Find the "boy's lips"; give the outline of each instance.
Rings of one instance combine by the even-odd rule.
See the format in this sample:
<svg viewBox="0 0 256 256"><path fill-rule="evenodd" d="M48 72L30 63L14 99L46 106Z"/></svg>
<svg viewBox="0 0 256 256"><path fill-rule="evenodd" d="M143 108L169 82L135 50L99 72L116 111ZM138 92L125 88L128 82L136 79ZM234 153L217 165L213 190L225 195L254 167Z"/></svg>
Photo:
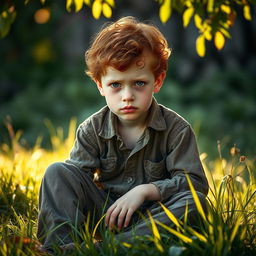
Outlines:
<svg viewBox="0 0 256 256"><path fill-rule="evenodd" d="M132 106L126 106L122 108L121 107L121 111L127 113L131 113L136 111L138 109L136 107Z"/></svg>

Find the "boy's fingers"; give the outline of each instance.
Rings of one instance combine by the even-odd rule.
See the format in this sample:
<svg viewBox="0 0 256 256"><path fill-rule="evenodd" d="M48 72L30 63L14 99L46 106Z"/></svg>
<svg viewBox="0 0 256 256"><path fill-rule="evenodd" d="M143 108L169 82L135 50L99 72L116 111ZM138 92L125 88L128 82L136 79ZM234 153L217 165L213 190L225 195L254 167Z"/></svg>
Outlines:
<svg viewBox="0 0 256 256"><path fill-rule="evenodd" d="M121 208L116 207L112 212L110 215L110 216L109 220L108 225L110 229L111 230L114 226L116 222L116 219L119 214L121 210Z"/></svg>
<svg viewBox="0 0 256 256"><path fill-rule="evenodd" d="M110 208L107 210L105 218L105 225L108 226L109 224L109 220L111 215L113 211L116 207L116 206L114 203L111 207L110 205Z"/></svg>
<svg viewBox="0 0 256 256"><path fill-rule="evenodd" d="M125 222L124 223L124 227L128 227L129 224L132 216L134 212L133 210L128 210L128 212L126 214Z"/></svg>
<svg viewBox="0 0 256 256"><path fill-rule="evenodd" d="M120 230L122 227L124 220L124 219L126 216L127 210L126 209L122 209L122 210L119 215L118 218L118 229Z"/></svg>

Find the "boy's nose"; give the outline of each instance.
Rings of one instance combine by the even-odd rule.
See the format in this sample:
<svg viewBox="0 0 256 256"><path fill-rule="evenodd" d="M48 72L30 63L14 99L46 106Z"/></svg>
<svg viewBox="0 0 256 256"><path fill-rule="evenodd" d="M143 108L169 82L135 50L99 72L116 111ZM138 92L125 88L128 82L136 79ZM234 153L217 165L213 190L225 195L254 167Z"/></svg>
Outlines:
<svg viewBox="0 0 256 256"><path fill-rule="evenodd" d="M132 88L127 87L126 86L123 90L122 100L125 101L132 101L134 100L134 96Z"/></svg>

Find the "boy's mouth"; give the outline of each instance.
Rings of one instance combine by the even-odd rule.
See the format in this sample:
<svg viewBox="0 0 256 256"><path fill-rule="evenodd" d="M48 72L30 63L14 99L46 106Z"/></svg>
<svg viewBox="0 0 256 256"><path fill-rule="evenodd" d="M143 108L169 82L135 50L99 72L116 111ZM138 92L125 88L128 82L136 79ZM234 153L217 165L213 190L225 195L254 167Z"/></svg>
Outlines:
<svg viewBox="0 0 256 256"><path fill-rule="evenodd" d="M126 106L122 108L121 107L121 111L127 113L131 113L136 111L138 109L136 107L132 106Z"/></svg>

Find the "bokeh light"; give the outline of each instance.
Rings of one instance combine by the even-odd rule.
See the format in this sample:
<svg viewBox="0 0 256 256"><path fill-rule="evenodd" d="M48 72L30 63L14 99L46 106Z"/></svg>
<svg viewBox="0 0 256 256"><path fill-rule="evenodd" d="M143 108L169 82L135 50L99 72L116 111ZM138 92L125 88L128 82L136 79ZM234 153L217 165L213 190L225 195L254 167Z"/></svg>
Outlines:
<svg viewBox="0 0 256 256"><path fill-rule="evenodd" d="M50 18L51 14L50 15L50 10L46 8L42 8L38 10L37 10L34 15L35 22L39 24L44 24L48 22Z"/></svg>

